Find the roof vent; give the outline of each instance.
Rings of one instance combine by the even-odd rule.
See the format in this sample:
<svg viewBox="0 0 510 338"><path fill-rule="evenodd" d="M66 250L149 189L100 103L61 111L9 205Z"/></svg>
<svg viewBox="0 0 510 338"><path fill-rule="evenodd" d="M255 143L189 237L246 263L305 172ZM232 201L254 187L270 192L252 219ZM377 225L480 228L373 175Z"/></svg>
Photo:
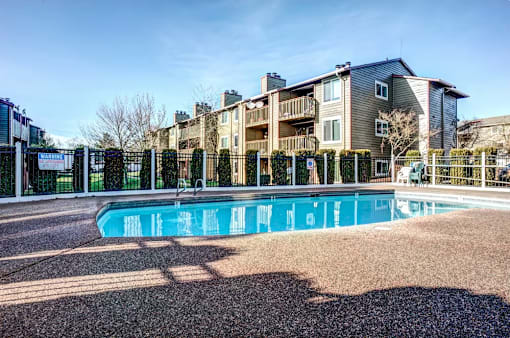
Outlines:
<svg viewBox="0 0 510 338"><path fill-rule="evenodd" d="M351 62L349 61L346 62L346 67L350 67L351 66Z"/></svg>
<svg viewBox="0 0 510 338"><path fill-rule="evenodd" d="M340 69L341 67L338 63L335 67L336 69Z"/></svg>

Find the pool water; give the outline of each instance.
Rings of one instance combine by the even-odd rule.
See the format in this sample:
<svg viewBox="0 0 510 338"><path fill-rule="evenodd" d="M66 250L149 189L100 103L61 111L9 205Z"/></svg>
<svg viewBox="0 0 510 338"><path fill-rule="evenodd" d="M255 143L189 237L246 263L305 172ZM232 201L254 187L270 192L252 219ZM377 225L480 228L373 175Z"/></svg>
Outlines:
<svg viewBox="0 0 510 338"><path fill-rule="evenodd" d="M236 235L271 232L322 229L375 223L443 213L471 207L466 205L400 199L396 199L393 194L371 194L369 195L351 195L260 199L195 203L149 207L142 207L108 210L98 219L98 227L103 237L189 236Z"/></svg>

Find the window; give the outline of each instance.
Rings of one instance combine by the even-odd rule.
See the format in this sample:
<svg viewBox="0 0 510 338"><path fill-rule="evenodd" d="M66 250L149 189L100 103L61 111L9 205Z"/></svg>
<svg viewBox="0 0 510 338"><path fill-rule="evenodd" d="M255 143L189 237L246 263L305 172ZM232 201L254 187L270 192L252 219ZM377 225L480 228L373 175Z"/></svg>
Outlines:
<svg viewBox="0 0 510 338"><path fill-rule="evenodd" d="M238 120L239 113L238 108L235 108L233 114L234 112L234 121L237 122Z"/></svg>
<svg viewBox="0 0 510 338"><path fill-rule="evenodd" d="M220 144L221 148L224 148L222 149L228 148L228 136L222 136L220 140Z"/></svg>
<svg viewBox="0 0 510 338"><path fill-rule="evenodd" d="M384 137L388 135L388 122L383 120L376 119L375 122L375 136Z"/></svg>
<svg viewBox="0 0 510 338"><path fill-rule="evenodd" d="M383 100L388 100L388 84L375 80L375 96L378 98L385 99Z"/></svg>
<svg viewBox="0 0 510 338"><path fill-rule="evenodd" d="M238 134L234 134L233 145L236 149L238 146Z"/></svg>
<svg viewBox="0 0 510 338"><path fill-rule="evenodd" d="M340 125L341 127L340 117L335 117L331 118L325 119L323 121L323 142L328 142L332 143L341 141L340 140L341 134L341 130Z"/></svg>
<svg viewBox="0 0 510 338"><path fill-rule="evenodd" d="M388 160L376 160L375 163L376 164L375 169L375 175L378 176L384 176L388 175L389 171L389 165Z"/></svg>
<svg viewBox="0 0 510 338"><path fill-rule="evenodd" d="M324 102L328 102L335 101L340 99L340 81L337 77L337 79L328 80L323 82L323 92L324 90L323 100Z"/></svg>
<svg viewBox="0 0 510 338"><path fill-rule="evenodd" d="M175 131L176 130L172 128L170 131L170 135L173 136L174 136Z"/></svg>
<svg viewBox="0 0 510 338"><path fill-rule="evenodd" d="M223 111L221 115L221 124L227 124L228 122L228 111Z"/></svg>

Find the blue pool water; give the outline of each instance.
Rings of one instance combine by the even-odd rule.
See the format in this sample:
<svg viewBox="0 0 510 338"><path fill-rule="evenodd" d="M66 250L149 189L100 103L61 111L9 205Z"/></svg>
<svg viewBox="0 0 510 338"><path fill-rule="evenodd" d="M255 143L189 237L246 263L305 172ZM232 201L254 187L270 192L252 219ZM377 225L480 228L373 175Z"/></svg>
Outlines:
<svg viewBox="0 0 510 338"><path fill-rule="evenodd" d="M107 210L98 220L98 226L103 237L185 236L235 235L283 231L292 231L340 227L389 221L442 213L470 207L466 205L418 201L406 199L396 199L393 194L356 195L259 199L200 203Z"/></svg>

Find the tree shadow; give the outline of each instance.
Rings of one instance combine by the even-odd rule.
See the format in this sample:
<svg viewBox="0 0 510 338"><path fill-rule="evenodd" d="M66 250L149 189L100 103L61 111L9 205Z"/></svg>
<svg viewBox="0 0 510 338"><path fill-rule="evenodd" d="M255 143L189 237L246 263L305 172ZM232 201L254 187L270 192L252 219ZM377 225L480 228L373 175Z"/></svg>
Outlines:
<svg viewBox="0 0 510 338"><path fill-rule="evenodd" d="M303 279L291 272L257 273L246 275L235 275L235 271L220 273L213 267L237 253L235 249L209 245L183 245L172 237L154 240L110 239L90 246L93 250L64 255L44 262L2 281L0 296L0 336L60 335L115 336L168 335L194 336L199 335L287 335L412 336L449 335L462 336L510 336L510 305L496 295L476 295L465 289L442 288L404 287L371 291L358 295L347 295L324 292L313 288L311 280Z"/></svg>

